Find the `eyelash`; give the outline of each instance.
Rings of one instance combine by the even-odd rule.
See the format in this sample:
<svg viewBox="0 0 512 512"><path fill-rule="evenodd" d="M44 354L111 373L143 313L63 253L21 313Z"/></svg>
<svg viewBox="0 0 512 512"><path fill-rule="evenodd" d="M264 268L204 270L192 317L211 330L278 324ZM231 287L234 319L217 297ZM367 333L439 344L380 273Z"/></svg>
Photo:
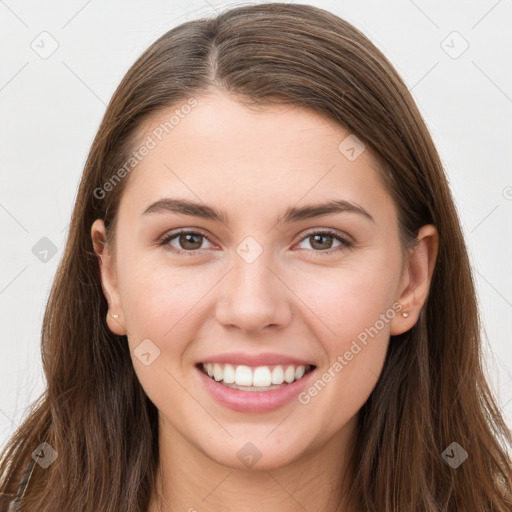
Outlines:
<svg viewBox="0 0 512 512"><path fill-rule="evenodd" d="M306 234L299 242L300 243L314 235L326 235L334 238L342 243L342 245L335 248L322 251L309 250L312 254L329 255L352 247L353 243L347 238L334 231L327 229L319 231L313 231ZM168 245L170 241L180 235L185 234L198 235L205 239L209 240L207 236L197 231L190 231L183 230L176 232L172 232L165 235L160 239L159 246L165 246L164 249L173 253L182 255L193 256L201 253L201 250L192 251L180 250Z"/></svg>

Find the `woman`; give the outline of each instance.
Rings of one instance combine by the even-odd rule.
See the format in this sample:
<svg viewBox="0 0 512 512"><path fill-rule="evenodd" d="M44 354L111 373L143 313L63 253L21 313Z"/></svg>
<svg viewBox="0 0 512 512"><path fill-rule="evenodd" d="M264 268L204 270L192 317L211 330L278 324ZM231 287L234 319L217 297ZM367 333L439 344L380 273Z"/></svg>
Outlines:
<svg viewBox="0 0 512 512"><path fill-rule="evenodd" d="M232 9L214 18L183 23L160 38L133 64L112 98L91 149L80 184L66 248L49 299L43 325L43 360L48 383L46 392L3 451L0 510L11 510L144 511L318 510L347 512L458 511L509 511L512 504L512 466L507 451L512 439L482 371L478 314L468 258L455 208L436 149L406 86L380 51L352 25L321 9L303 5L271 4Z"/></svg>

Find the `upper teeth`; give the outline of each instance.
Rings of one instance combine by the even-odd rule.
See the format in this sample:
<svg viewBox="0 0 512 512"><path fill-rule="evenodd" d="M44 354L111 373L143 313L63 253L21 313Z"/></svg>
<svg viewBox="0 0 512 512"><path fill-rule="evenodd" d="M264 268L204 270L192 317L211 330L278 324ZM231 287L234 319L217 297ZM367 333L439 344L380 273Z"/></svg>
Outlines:
<svg viewBox="0 0 512 512"><path fill-rule="evenodd" d="M237 365L213 363L202 363L203 370L217 381L222 381L227 384L234 384L242 386L266 387L272 385L278 385L284 382L290 383L301 378L306 372L306 365L287 365L285 366L277 365L272 368L268 366L251 367L243 365Z"/></svg>

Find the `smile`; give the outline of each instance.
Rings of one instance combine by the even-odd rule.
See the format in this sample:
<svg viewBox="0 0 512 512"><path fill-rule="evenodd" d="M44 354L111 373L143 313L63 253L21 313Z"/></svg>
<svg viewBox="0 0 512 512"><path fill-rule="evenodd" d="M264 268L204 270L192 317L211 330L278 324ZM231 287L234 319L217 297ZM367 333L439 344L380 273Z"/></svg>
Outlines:
<svg viewBox="0 0 512 512"><path fill-rule="evenodd" d="M307 387L315 373L316 365L304 365L284 364L268 366L256 366L238 365L226 363L198 363L196 367L198 376L205 390L211 398L220 405L234 411L246 413L261 413L268 412L278 409L291 402Z"/></svg>
<svg viewBox="0 0 512 512"><path fill-rule="evenodd" d="M252 367L245 365L240 365L216 363L202 363L201 366L203 372L216 381L224 385L233 389L239 389L249 391L267 391L281 387L284 383L289 384L299 380L315 366L309 365L280 365Z"/></svg>

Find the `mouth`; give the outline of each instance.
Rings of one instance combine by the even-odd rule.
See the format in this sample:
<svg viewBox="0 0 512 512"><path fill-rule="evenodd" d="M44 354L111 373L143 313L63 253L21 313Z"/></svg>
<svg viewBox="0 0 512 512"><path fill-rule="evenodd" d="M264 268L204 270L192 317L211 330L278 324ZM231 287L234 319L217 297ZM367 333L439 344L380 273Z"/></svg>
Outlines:
<svg viewBox="0 0 512 512"><path fill-rule="evenodd" d="M195 366L211 379L220 384L228 388L244 391L263 392L282 388L294 383L302 379L317 367L311 364L305 365L286 364L252 367L252 366L223 363L199 363Z"/></svg>

